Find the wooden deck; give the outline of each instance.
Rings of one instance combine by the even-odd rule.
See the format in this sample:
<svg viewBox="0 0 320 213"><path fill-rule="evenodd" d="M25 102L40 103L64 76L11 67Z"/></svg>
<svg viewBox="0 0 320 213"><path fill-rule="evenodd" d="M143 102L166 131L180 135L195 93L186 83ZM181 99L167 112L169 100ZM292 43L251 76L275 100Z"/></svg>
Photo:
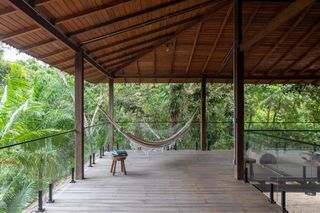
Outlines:
<svg viewBox="0 0 320 213"><path fill-rule="evenodd" d="M86 170L86 175L87 179L79 181L74 184L67 184L55 193L54 198L56 202L53 204L45 204L46 212L131 212L195 212L199 213L210 212L249 212L253 213L264 212L280 212L277 206L269 204L266 197L252 186L241 181L237 181L233 178L232 151L213 151L209 152L191 151L166 151L164 152L151 152L148 157L142 152L130 152L126 164L128 175L124 176L118 172L115 176L110 175L111 157L107 155L102 159L98 159L95 166ZM119 164L117 170L120 170Z"/></svg>

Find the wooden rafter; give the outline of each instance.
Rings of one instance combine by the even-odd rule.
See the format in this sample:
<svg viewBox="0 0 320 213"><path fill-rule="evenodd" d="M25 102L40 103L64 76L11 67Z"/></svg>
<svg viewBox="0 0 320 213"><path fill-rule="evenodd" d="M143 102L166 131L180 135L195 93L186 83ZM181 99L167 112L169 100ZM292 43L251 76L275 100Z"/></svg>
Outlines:
<svg viewBox="0 0 320 213"><path fill-rule="evenodd" d="M306 65L305 65L300 73L306 73L310 68L311 67L317 62L320 61L320 56L317 57L311 61Z"/></svg>
<svg viewBox="0 0 320 213"><path fill-rule="evenodd" d="M45 40L29 45L25 46L20 49L23 51L30 51L37 48L42 47L51 43L53 43L57 41L55 38L51 38L46 40Z"/></svg>
<svg viewBox="0 0 320 213"><path fill-rule="evenodd" d="M307 33L298 40L294 45L290 47L288 52L287 53L283 53L273 65L269 68L267 72L268 74L274 71L277 66L277 64L281 62L284 59L288 57L291 53L292 52L298 47L304 43L306 39L316 31L319 26L320 28L320 22L316 22Z"/></svg>
<svg viewBox="0 0 320 213"><path fill-rule="evenodd" d="M292 3L285 9L281 12L273 19L267 24L266 24L260 32L256 33L256 35L252 38L251 39L246 41L241 44L241 50L246 51L248 51L251 47L273 31L293 17L297 15L302 11L304 10L316 1L317 0L296 0L296 1Z"/></svg>
<svg viewBox="0 0 320 213"><path fill-rule="evenodd" d="M110 52L101 54L102 55L96 55L95 58L99 58L99 59L111 56L111 55L125 51L127 51L133 48L140 47L140 46L144 46L151 43L151 44L160 40L164 40L169 37L173 35L175 33L166 33L168 34L158 36L141 42L128 46L125 46L123 47Z"/></svg>
<svg viewBox="0 0 320 213"><path fill-rule="evenodd" d="M11 7L7 7L5 8L1 8L0 11L0 17L4 16L9 15L16 12L17 11L13 8Z"/></svg>
<svg viewBox="0 0 320 213"><path fill-rule="evenodd" d="M215 2L213 1L209 1L202 3L186 8L183 9L169 14L163 15L159 17L145 21L141 23L130 26L126 28L115 31L101 36L96 37L83 41L80 42L80 45L82 45L98 41L102 39L109 38L113 36L119 35L119 34L128 32L129 31L134 30L151 25L155 24L162 21L166 21L171 18L178 16L180 16L186 13L189 13L195 10L201 9L205 7L209 6ZM90 32L90 31L99 29L102 27L98 27L91 30L91 28L86 28L86 30L82 33ZM77 33L70 33L71 38L73 36L80 35ZM106 28L106 25L101 26ZM82 29L77 32L82 32ZM111 21L113 20L109 21L107 22L113 22ZM124 19L127 20L128 18ZM109 23L107 26L110 25ZM168 2L171 3L173 2ZM116 23L111 23L114 24Z"/></svg>
<svg viewBox="0 0 320 213"><path fill-rule="evenodd" d="M313 52L314 51L318 51L320 47L320 40L318 40L314 45L310 47L301 55L300 55L299 59L296 60L287 67L282 73L287 73L291 72L293 67L306 57L308 56L308 54Z"/></svg>
<svg viewBox="0 0 320 213"><path fill-rule="evenodd" d="M224 0L217 2L214 6L209 9L201 16L200 20L195 22L191 22L178 29L173 36L170 37L166 40L161 42L160 40L159 43L154 47L156 48L160 46L166 42L170 42L169 41L174 39L183 32L188 29L197 24L201 21L204 21L210 17L215 14L215 12L219 10L224 7L230 3L230 0ZM112 73L115 73L119 71L121 67L122 68L125 67L134 62L136 59L129 62L123 65L117 70L113 70ZM146 54L143 54L139 57L137 59L140 58L149 53L151 52L149 51L150 52L146 52Z"/></svg>
<svg viewBox="0 0 320 213"><path fill-rule="evenodd" d="M125 43L130 42L136 39L141 39L142 37L151 35L155 33L158 33L165 30L168 30L174 27L185 24L189 22L194 21L200 18L200 16L195 16L197 17L193 17L182 20L159 28L144 32L128 38L110 43L110 44L100 46L94 49L92 49L91 48L90 53L94 53L99 51L104 50L108 48L112 48L112 47L120 45ZM85 46L84 44L83 46Z"/></svg>
<svg viewBox="0 0 320 213"><path fill-rule="evenodd" d="M116 56L115 57L103 60L99 60L98 59L99 63L103 64L117 60L130 56L140 53L148 49L149 49L153 48L152 44L151 46L144 47L140 49L128 52L125 52L124 54Z"/></svg>
<svg viewBox="0 0 320 213"><path fill-rule="evenodd" d="M231 55L233 48L233 44L231 44L231 46L228 51L224 57L224 58L219 68L218 73L220 73L225 69L223 68L227 65L231 58L232 53ZM251 15L244 29L243 33L245 36L245 34L249 28L250 26L257 14L260 9L261 5L261 2L259 2L256 6L255 10Z"/></svg>
<svg viewBox="0 0 320 213"><path fill-rule="evenodd" d="M174 38L173 43L173 47L171 61L170 72L173 73L174 71L175 56L176 48L177 38Z"/></svg>
<svg viewBox="0 0 320 213"><path fill-rule="evenodd" d="M9 0L12 4L15 7L21 11L29 17L39 26L47 31L51 34L57 39L59 40L75 52L79 52L79 50L83 50L81 48L60 31L46 19L41 16L38 12L27 3L25 1L17 0ZM83 52L83 58L84 56L85 60L92 64L105 75L110 78L109 73L99 64L87 54Z"/></svg>
<svg viewBox="0 0 320 213"><path fill-rule="evenodd" d="M200 22L197 29L194 40L192 48L189 59L186 69L186 71L184 72L188 73L190 68L193 57L195 51L195 47L196 48L199 37L202 27L202 22Z"/></svg>
<svg viewBox="0 0 320 213"><path fill-rule="evenodd" d="M217 36L214 42L212 47L211 48L208 56L204 65L202 69L202 73L204 73L205 72L210 61L217 46L224 29L227 22L231 13L233 6L233 4L230 4L225 17L222 24L221 25Z"/></svg>
<svg viewBox="0 0 320 213"><path fill-rule="evenodd" d="M258 62L255 66L250 72L251 73L255 73L258 69L261 64L269 57L273 54L276 49L283 43L290 34L304 18L308 11L309 11L310 7L310 5L303 14L297 18L293 24L290 27L280 38L275 45L273 45L271 49L265 54L264 55Z"/></svg>
<svg viewBox="0 0 320 213"><path fill-rule="evenodd" d="M81 18L97 13L120 5L132 1L130 0L113 0L113 1L105 3L96 7L94 7L72 14L59 18L53 21L53 24L60 24L69 21Z"/></svg>
<svg viewBox="0 0 320 213"><path fill-rule="evenodd" d="M23 29L16 31L10 33L4 36L2 36L0 37L0 41L5 41L18 37L22 35L24 35L28 33L34 32L40 29L38 26L30 26L28 27L27 27Z"/></svg>
<svg viewBox="0 0 320 213"><path fill-rule="evenodd" d="M57 55L58 55L65 52L70 51L70 49L66 48L63 48L56 50L52 52L47 53L39 56L39 59L43 60L44 59Z"/></svg>
<svg viewBox="0 0 320 213"><path fill-rule="evenodd" d="M116 18L112 20L109 20L105 22L85 28L86 29L77 30L68 34L69 37L77 36L82 34L97 30L102 28L107 27L112 24L116 24L122 22L122 21L126 21L129 19L137 17L153 12L172 6L183 1L184 0L176 0L174 1L165 3L154 7L148 8L144 10L139 11L132 14L121 17Z"/></svg>

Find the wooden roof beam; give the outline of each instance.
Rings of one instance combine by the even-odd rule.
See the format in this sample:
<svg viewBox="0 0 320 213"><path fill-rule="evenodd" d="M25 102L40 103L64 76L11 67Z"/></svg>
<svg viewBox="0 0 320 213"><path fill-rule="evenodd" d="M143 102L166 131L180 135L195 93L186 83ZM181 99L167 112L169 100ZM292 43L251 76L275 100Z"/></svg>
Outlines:
<svg viewBox="0 0 320 213"><path fill-rule="evenodd" d="M180 25L185 24L189 22L194 21L200 18L202 16L194 16L196 17L191 17L165 26L159 27L161 28L154 29L150 31L144 32L128 38L105 45L97 47L96 49L90 50L90 54L93 53L109 48L120 45L124 43L130 42L136 39L139 39L145 36L151 35L155 33L159 33L160 32ZM84 44L83 46L85 46Z"/></svg>
<svg viewBox="0 0 320 213"><path fill-rule="evenodd" d="M274 71L277 66L277 64L281 62L283 59L287 58L290 53L292 52L298 47L304 43L306 39L316 31L320 26L320 22L316 22L307 33L304 34L294 45L290 47L288 52L287 53L283 53L278 59L267 71L268 74Z"/></svg>
<svg viewBox="0 0 320 213"><path fill-rule="evenodd" d="M254 19L258 12L262 4L261 3L260 1L259 3L257 3L255 10L251 15L243 31L244 36L245 34L249 28ZM218 73L221 73L226 65L229 61L231 58L233 47L233 44L231 44L231 47L230 47L228 52L226 54L219 68Z"/></svg>
<svg viewBox="0 0 320 213"><path fill-rule="evenodd" d="M97 13L120 5L132 1L130 0L113 0L113 1L106 3L103 4L96 7L90 8L79 12L75 14L66 15L66 16L59 18L55 19L52 23L56 25L59 24L72 20L81 18Z"/></svg>
<svg viewBox="0 0 320 213"><path fill-rule="evenodd" d="M296 60L287 67L282 73L289 73L291 72L293 67L306 57L308 56L308 54L313 52L314 51L318 51L320 47L320 39L316 42L317 43L307 49L299 58L299 59Z"/></svg>
<svg viewBox="0 0 320 213"><path fill-rule="evenodd" d="M309 68L312 67L316 62L320 61L320 56L317 57L311 61L306 65L303 67L302 71L298 72L301 74L301 73L305 73L309 71L307 70L311 69Z"/></svg>
<svg viewBox="0 0 320 213"><path fill-rule="evenodd" d="M188 63L186 69L186 71L184 72L188 73L190 68L193 57L195 50L199 37L202 27L202 22L200 22L197 29L195 37L192 48Z"/></svg>
<svg viewBox="0 0 320 213"><path fill-rule="evenodd" d="M159 17L149 20L143 22L139 24L136 24L127 28L116 31L106 35L93 38L83 41L80 44L82 45L93 42L113 36L136 29L157 23L158 22L193 11L210 5L217 1L218 0L212 1L208 1L198 4L192 6L169 14L163 15ZM169 2L168 2L158 6L146 9L146 10L139 11L133 14L126 16L107 21L103 23L99 24L67 34L70 37L78 36L78 35L89 32L104 28L112 24L116 24L125 20L129 20L129 19L160 10L161 9L169 7L181 2L183 1L181 0L177 0Z"/></svg>
<svg viewBox="0 0 320 213"><path fill-rule="evenodd" d="M129 46L125 46L121 48L110 52L95 56L96 60L106 57L108 57L114 54L131 49L137 47L142 46L147 44L152 43L159 40L163 40L173 35L175 33L168 33L163 35L162 35L146 40Z"/></svg>
<svg viewBox="0 0 320 213"><path fill-rule="evenodd" d="M126 52L126 53L112 58L99 61L99 64L100 62L103 66L106 62L107 63L117 60L130 56L135 55L135 54L143 52L152 48L153 48L153 45L145 47L141 48L143 49L134 50L136 51Z"/></svg>
<svg viewBox="0 0 320 213"><path fill-rule="evenodd" d="M261 64L270 56L274 53L275 50L279 47L281 43L285 41L286 39L290 34L304 18L307 13L311 7L310 5L303 14L297 18L287 31L280 37L275 45L273 45L271 49L265 54L264 55L253 68L250 72L251 73L255 73L258 69Z"/></svg>
<svg viewBox="0 0 320 213"><path fill-rule="evenodd" d="M9 0L12 4L12 5L20 10L24 13L34 21L35 21L37 25L51 33L52 35L63 43L75 52L78 52L81 47L80 47L71 40L64 35L66 34L61 33L58 29L47 20L40 15L37 11L24 1L18 0ZM105 75L110 78L110 77L109 73L86 53L85 54L85 51L83 55L85 60L92 64Z"/></svg>
<svg viewBox="0 0 320 213"><path fill-rule="evenodd" d="M216 4L206 11L205 14L203 14L198 22L192 22L188 24L183 27L179 28L173 35L164 41L158 43L154 48L156 48L160 46L166 42L168 42L173 39L174 39L183 32L188 29L197 24L201 21L203 21L212 16L215 12L229 4L230 4L230 0L224 0L216 2ZM121 68L128 66L130 64L136 60L138 60L136 59L132 61L127 63L120 67ZM150 52L146 52L146 54L142 54L138 59L149 53L151 52L149 51ZM118 70L112 70L112 73L118 72L120 69Z"/></svg>
<svg viewBox="0 0 320 213"><path fill-rule="evenodd" d="M315 2L317 1L315 0L296 0L285 9L281 12L273 19L267 24L263 27L263 29L259 32L252 38L248 40L243 42L240 47L242 51L247 51L254 45L266 36L293 17L297 15L308 7Z"/></svg>
<svg viewBox="0 0 320 213"><path fill-rule="evenodd" d="M224 18L223 22L220 27L218 34L213 44L213 45L210 50L209 54L203 67L201 72L203 73L205 72L210 61L217 46L222 34L232 11L233 5L234 4L230 4L229 8L228 8L226 16Z"/></svg>
<svg viewBox="0 0 320 213"><path fill-rule="evenodd" d="M0 41L5 41L15 38L19 36L24 35L28 33L34 32L40 29L38 26L29 26L31 27L27 27L23 29L13 32L9 33L8 34L4 36L0 36Z"/></svg>

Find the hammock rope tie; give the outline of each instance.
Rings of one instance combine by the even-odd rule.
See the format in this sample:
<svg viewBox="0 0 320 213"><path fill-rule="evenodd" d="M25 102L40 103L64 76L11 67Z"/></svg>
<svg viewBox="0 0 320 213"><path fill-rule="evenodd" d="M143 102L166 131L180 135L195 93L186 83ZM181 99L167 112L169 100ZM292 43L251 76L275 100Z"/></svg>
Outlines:
<svg viewBox="0 0 320 213"><path fill-rule="evenodd" d="M168 138L162 140L156 141L147 141L136 136L129 132L124 129L111 118L105 111L101 109L101 110L111 124L126 138L130 141L145 147L152 148L159 148L164 147L170 145L174 143L179 139L183 137L188 131L196 114L196 111L187 123L178 131L174 134Z"/></svg>

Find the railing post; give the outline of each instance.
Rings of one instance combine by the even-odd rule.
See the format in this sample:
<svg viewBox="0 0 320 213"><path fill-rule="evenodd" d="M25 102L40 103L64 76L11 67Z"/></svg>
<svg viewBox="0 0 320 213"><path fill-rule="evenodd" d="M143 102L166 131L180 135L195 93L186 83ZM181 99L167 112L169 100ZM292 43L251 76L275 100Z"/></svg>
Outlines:
<svg viewBox="0 0 320 213"><path fill-rule="evenodd" d="M45 210L43 207L43 200L42 199L43 195L43 191L41 190L39 190L38 193L38 208L36 212L44 212Z"/></svg>
<svg viewBox="0 0 320 213"><path fill-rule="evenodd" d="M282 212L288 212L286 208L286 193L287 192L283 191L281 193L281 206Z"/></svg>
<svg viewBox="0 0 320 213"><path fill-rule="evenodd" d="M102 158L102 148L100 148L99 153L99 158Z"/></svg>
<svg viewBox="0 0 320 213"><path fill-rule="evenodd" d="M303 175L303 180L306 181L306 166L304 164L303 168L303 172L302 177Z"/></svg>
<svg viewBox="0 0 320 213"><path fill-rule="evenodd" d="M70 183L76 183L75 178L75 174L74 176L75 170L73 167L71 170L71 179Z"/></svg>
<svg viewBox="0 0 320 213"><path fill-rule="evenodd" d="M52 193L53 195L53 184L51 183L47 186L49 186L49 197L47 203L54 203L53 197Z"/></svg>
<svg viewBox="0 0 320 213"><path fill-rule="evenodd" d="M87 167L92 167L92 155L90 155L89 158L89 166Z"/></svg>
<svg viewBox="0 0 320 213"><path fill-rule="evenodd" d="M91 164L96 164L95 161L95 153L93 153L92 158L93 163Z"/></svg>
<svg viewBox="0 0 320 213"><path fill-rule="evenodd" d="M319 182L320 180L320 166L317 166L317 178Z"/></svg>
<svg viewBox="0 0 320 213"><path fill-rule="evenodd" d="M245 178L245 183L249 183L248 178L248 169L249 168L245 167L245 175L244 180Z"/></svg>
<svg viewBox="0 0 320 213"><path fill-rule="evenodd" d="M270 202L271 204L275 204L274 197L274 185L272 182L270 185Z"/></svg>
<svg viewBox="0 0 320 213"><path fill-rule="evenodd" d="M103 145L102 150L102 156L106 156L105 155L104 152L105 154L105 149ZM109 152L109 143L108 145L107 149L108 147L107 151Z"/></svg>

